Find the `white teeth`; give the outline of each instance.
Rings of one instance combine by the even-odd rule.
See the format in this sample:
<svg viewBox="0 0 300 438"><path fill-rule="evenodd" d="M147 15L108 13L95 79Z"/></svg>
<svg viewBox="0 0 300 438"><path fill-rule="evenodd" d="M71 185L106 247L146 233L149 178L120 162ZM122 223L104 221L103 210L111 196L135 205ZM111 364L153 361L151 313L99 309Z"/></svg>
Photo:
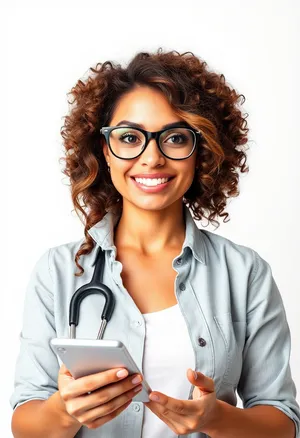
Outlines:
<svg viewBox="0 0 300 438"><path fill-rule="evenodd" d="M135 178L135 179L137 182L147 186L154 186L165 183L168 181L168 178Z"/></svg>

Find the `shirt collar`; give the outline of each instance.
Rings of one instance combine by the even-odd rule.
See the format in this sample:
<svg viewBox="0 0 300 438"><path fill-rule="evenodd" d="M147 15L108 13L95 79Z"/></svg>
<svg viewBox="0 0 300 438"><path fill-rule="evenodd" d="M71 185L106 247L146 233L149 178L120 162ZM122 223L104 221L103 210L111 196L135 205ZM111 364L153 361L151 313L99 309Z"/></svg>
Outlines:
<svg viewBox="0 0 300 438"><path fill-rule="evenodd" d="M184 205L186 224L186 234L182 249L183 252L186 247L190 247L194 257L201 263L206 264L206 259L205 244L202 232L197 226L188 207ZM87 231L89 234L98 245L104 250L112 249L115 247L113 239L114 235L114 227L118 221L120 215L113 214L112 212L108 212L103 218Z"/></svg>

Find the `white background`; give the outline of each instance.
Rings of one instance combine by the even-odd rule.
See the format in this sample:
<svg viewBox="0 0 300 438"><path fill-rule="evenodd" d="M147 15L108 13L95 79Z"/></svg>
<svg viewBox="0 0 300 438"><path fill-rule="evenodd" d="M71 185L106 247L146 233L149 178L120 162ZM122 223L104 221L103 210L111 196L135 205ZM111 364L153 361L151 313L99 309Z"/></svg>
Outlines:
<svg viewBox="0 0 300 438"><path fill-rule="evenodd" d="M44 2L12 2L1 12L1 40L4 45L1 72L4 77L1 82L1 140L2 217L1 236L2 297L0 325L2 345L0 405L1 409L0 436L10 437L11 408L8 401L13 389L14 367L19 347L18 336L21 328L24 294L31 270L39 257L47 248L67 242L80 239L83 235L83 226L73 210L67 179L61 172L59 158L63 156L62 141L59 130L68 111L67 92L99 62L110 60L123 64L139 51L156 51L161 45L165 50L190 51L207 62L210 68L225 75L227 82L247 98L242 110L249 113L249 174L241 176L240 195L229 203L230 222L223 224L215 231L238 243L252 247L270 264L284 302L292 338L291 369L297 389L300 384L299 304L300 288L299 274L300 266L299 190L300 186L299 165L300 154L299 133L299 76L299 34L300 10L298 1L254 1L250 2L226 1L151 1L147 7L130 1L123 2L83 2L73 1L54 2L47 8Z"/></svg>

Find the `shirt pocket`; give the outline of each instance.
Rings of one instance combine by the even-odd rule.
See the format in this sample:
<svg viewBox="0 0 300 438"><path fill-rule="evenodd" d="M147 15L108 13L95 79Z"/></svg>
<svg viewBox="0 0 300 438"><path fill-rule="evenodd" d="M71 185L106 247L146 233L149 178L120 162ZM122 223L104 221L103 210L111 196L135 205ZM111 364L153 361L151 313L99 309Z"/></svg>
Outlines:
<svg viewBox="0 0 300 438"><path fill-rule="evenodd" d="M222 314L215 315L214 317L215 327L214 325L215 333L214 339L215 361L215 377L218 377L219 387L222 383L236 386L239 381L242 369L243 361L243 350L245 342L246 321L232 321L232 315L230 311Z"/></svg>

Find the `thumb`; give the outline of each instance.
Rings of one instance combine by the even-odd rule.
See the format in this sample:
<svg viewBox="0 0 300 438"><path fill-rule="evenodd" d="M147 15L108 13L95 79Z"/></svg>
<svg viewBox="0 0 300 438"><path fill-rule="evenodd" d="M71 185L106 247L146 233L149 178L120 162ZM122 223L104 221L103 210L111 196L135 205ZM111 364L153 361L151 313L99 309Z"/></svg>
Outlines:
<svg viewBox="0 0 300 438"><path fill-rule="evenodd" d="M70 372L67 368L63 362L60 368L59 373L60 378L61 378L65 381L75 380L74 379L74 378Z"/></svg>
<svg viewBox="0 0 300 438"><path fill-rule="evenodd" d="M198 388L202 396L203 395L208 394L214 392L215 390L214 383L213 379L210 378L198 371L193 371L193 370L189 368L187 374L187 376L189 380L194 386ZM195 378L195 374L196 372L197 378Z"/></svg>

